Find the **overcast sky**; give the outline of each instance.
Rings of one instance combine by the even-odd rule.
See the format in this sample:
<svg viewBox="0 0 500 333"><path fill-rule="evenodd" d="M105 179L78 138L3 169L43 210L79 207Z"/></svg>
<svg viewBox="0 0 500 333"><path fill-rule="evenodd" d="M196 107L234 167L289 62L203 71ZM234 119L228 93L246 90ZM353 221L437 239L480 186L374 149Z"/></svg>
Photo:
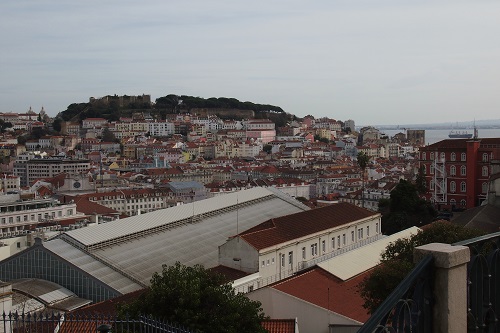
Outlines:
<svg viewBox="0 0 500 333"><path fill-rule="evenodd" d="M468 121L500 118L500 1L496 0L344 0L306 1L168 0L87 0L83 1L53 0L1 0L0 5L0 112L25 112L31 105L36 112L43 106L50 115L55 115L72 103L87 102L90 96L150 94L153 100L171 93L204 97L231 97L244 101L276 105L300 117L309 114L342 120L353 119L359 124L397 124Z"/></svg>

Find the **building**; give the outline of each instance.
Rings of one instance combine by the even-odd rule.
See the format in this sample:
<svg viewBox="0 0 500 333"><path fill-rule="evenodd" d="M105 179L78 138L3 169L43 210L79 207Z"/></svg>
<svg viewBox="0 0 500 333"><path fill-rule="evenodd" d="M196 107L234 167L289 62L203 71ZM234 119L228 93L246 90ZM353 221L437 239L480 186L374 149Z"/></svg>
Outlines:
<svg viewBox="0 0 500 333"><path fill-rule="evenodd" d="M20 177L20 182L22 187L30 186L35 181L40 178L51 178L61 173L67 173L71 175L78 175L89 170L90 166L90 161L86 159L47 158L42 158L34 154L26 154L19 157L14 164L14 175Z"/></svg>
<svg viewBox="0 0 500 333"><path fill-rule="evenodd" d="M422 146L426 145L425 144L425 130L414 130L408 129L406 133L408 142L413 145Z"/></svg>
<svg viewBox="0 0 500 333"><path fill-rule="evenodd" d="M219 264L225 266L250 273L258 273L247 285L250 291L265 285L267 281L279 281L315 264L331 257L337 253L352 249L378 239L381 234L381 214L346 203L338 203L309 211L297 213L268 220L235 236L219 247Z"/></svg>
<svg viewBox="0 0 500 333"><path fill-rule="evenodd" d="M161 271L163 264L172 265L178 261L188 266L201 264L208 268L218 265L218 246L241 230L247 230L271 218L307 210L308 207L276 190L259 188L255 188L222 196L160 210L153 212L62 233L58 238L43 243L38 239L35 245L0 262L0 280L9 281L21 278L39 278L58 283L83 298L90 299L96 302L108 299L149 286L151 278L155 272Z"/></svg>
<svg viewBox="0 0 500 333"><path fill-rule="evenodd" d="M486 199L488 188L488 180L492 172L491 161L500 157L500 138L477 138L475 139L447 139L421 148L419 154L419 166L424 170L427 188L427 198L436 204L439 209L466 209L478 206Z"/></svg>

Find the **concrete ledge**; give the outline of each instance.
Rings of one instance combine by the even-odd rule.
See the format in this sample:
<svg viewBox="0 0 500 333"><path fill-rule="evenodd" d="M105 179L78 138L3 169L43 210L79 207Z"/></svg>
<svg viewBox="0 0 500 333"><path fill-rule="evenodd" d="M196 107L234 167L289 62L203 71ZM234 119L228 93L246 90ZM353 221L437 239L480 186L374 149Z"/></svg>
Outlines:
<svg viewBox="0 0 500 333"><path fill-rule="evenodd" d="M437 243L432 243L421 246L414 248L414 263L419 262L425 255L432 254L434 258L434 267L443 268L450 268L464 264L470 261L470 251L468 247L464 246L453 246L449 244Z"/></svg>

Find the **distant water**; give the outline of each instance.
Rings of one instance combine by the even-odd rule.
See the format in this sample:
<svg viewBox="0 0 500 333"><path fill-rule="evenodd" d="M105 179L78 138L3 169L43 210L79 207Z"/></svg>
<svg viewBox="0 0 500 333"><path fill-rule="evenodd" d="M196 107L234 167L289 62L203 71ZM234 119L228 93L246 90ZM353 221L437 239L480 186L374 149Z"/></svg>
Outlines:
<svg viewBox="0 0 500 333"><path fill-rule="evenodd" d="M445 139L449 139L448 135L452 129L425 129L425 140L427 145L432 144ZM500 138L500 129L478 129L478 138ZM401 129L399 130L382 130L380 131L391 137L398 133L405 133L405 131ZM473 133L473 129L467 129L468 133ZM466 131L461 129L457 131Z"/></svg>

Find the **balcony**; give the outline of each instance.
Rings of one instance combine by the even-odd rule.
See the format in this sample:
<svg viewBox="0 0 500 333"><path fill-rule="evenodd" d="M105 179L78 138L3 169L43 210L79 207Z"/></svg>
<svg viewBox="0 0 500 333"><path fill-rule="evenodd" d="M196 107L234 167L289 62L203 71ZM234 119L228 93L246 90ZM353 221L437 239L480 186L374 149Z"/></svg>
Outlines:
<svg viewBox="0 0 500 333"><path fill-rule="evenodd" d="M498 317L500 310L500 232L498 232L453 244L432 243L415 248L414 253L415 261L419 263L373 314L358 332L500 332Z"/></svg>

